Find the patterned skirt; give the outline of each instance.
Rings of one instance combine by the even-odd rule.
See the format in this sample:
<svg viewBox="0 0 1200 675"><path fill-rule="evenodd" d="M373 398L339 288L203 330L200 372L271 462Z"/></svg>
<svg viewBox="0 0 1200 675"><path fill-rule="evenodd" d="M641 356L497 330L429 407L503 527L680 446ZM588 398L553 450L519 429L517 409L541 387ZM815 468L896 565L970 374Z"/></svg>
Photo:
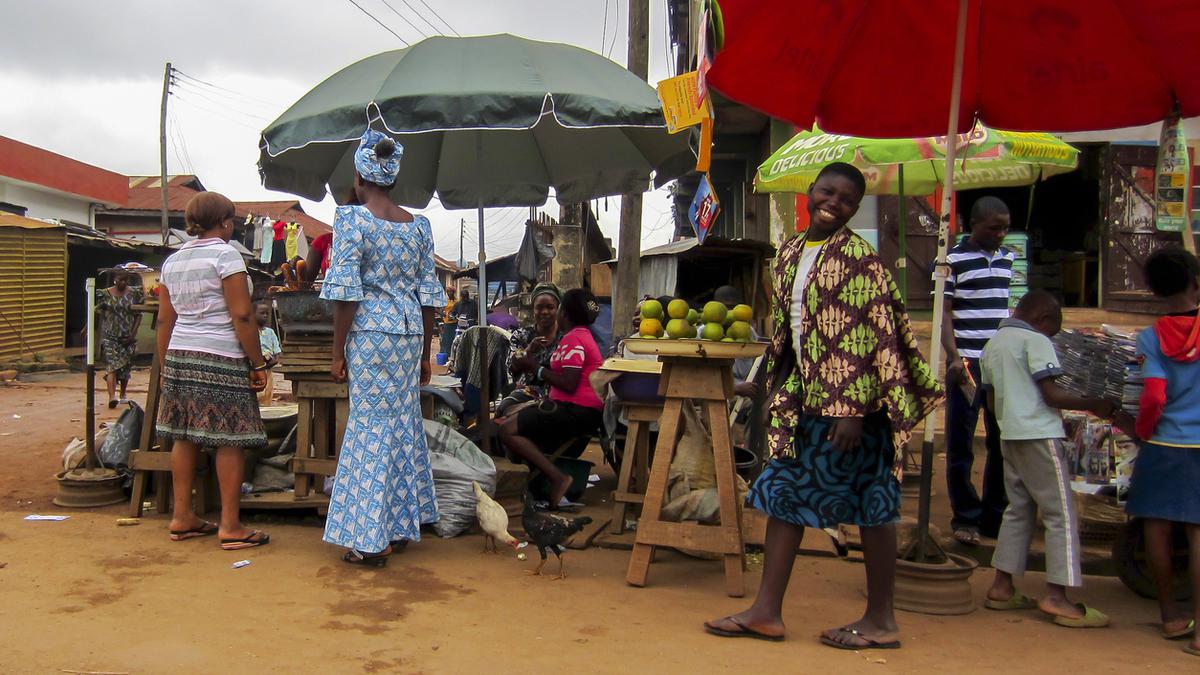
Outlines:
<svg viewBox="0 0 1200 675"><path fill-rule="evenodd" d="M127 341L129 336L113 336L105 335L102 339L102 344L105 362L105 369L107 373L115 375L118 380L129 380L136 349L136 343L130 345Z"/></svg>
<svg viewBox="0 0 1200 675"><path fill-rule="evenodd" d="M794 440L796 458L772 458L751 488L747 500L748 505L786 522L804 527L827 528L842 524L870 527L892 523L899 519L901 498L899 483L892 473L894 454L890 424L885 410L864 417L861 444L857 450L843 451L830 444L828 437L836 418L801 415Z"/></svg>
<svg viewBox="0 0 1200 675"><path fill-rule="evenodd" d="M249 382L249 367L244 358L233 358L195 351L169 350L164 361L163 384L156 430L161 438L190 441L205 447L261 447L268 444L257 400Z"/></svg>
<svg viewBox="0 0 1200 675"><path fill-rule="evenodd" d="M379 552L396 540L419 541L421 525L439 520L429 455L420 408L419 387L422 335L399 335L369 331L350 332L346 345L350 410L326 521L324 541L363 552Z"/></svg>

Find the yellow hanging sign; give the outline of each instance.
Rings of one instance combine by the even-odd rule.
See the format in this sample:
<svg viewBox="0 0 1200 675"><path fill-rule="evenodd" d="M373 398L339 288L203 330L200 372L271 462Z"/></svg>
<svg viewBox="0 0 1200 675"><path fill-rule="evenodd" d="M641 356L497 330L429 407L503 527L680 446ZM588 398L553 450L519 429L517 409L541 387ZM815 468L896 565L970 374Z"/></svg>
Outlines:
<svg viewBox="0 0 1200 675"><path fill-rule="evenodd" d="M658 95L662 104L665 119L669 133L673 134L700 123L709 116L707 102L697 105L698 72L693 71L678 76L660 81L657 86Z"/></svg>

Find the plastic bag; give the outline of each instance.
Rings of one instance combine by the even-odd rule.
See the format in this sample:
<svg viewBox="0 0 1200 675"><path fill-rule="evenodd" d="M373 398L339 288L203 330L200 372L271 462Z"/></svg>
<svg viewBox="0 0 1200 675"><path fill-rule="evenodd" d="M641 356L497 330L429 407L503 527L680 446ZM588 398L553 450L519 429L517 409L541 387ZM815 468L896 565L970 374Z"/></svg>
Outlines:
<svg viewBox="0 0 1200 675"><path fill-rule="evenodd" d="M440 518L433 526L438 535L444 538L455 537L470 528L475 521L476 498L471 484L474 480L489 494L494 494L496 487L496 469L492 459L477 448L470 440L445 425L429 420L423 420L431 461L434 484Z"/></svg>
<svg viewBox="0 0 1200 675"><path fill-rule="evenodd" d="M135 402L127 401L128 407L113 425L110 430L102 445L98 446L97 454L102 465L109 467L123 467L128 465L129 456L139 442L144 416L142 408Z"/></svg>

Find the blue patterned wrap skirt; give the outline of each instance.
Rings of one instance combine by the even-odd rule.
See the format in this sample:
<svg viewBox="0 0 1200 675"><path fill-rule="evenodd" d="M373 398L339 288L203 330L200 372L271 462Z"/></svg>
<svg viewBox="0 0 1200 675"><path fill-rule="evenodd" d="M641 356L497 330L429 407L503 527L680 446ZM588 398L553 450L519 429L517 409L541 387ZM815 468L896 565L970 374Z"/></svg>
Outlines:
<svg viewBox="0 0 1200 675"><path fill-rule="evenodd" d="M346 351L349 382L349 417L338 463L324 534L325 542L370 553L383 551L391 541L420 539L420 526L438 521L438 513L429 454L420 410L419 385L422 336L355 330L348 336Z"/></svg>
<svg viewBox="0 0 1200 675"><path fill-rule="evenodd" d="M746 503L774 518L802 527L829 528L842 524L870 527L894 523L899 519L901 498L899 482L892 473L894 447L887 411L878 411L864 417L860 448L844 452L830 443L828 437L836 418L801 415L795 438L795 458L775 458L770 460L749 491Z"/></svg>

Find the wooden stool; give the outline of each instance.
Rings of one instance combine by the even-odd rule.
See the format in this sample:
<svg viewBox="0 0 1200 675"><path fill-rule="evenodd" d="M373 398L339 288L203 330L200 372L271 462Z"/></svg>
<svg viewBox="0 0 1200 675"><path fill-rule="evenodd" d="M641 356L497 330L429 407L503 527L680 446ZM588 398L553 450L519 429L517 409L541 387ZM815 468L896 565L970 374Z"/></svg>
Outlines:
<svg viewBox="0 0 1200 675"><path fill-rule="evenodd" d="M294 500L306 500L313 490L321 494L325 477L336 474L337 458L345 433L349 412L347 383L335 383L328 374L306 374L290 373L284 376L293 382L294 394L298 404L296 444L296 452L290 466L295 476Z"/></svg>
<svg viewBox="0 0 1200 675"><path fill-rule="evenodd" d="M663 410L663 404L621 403L628 425L616 488L613 494L614 510L609 532L621 535L625 530L627 510L631 504L642 504L649 476L650 424L660 420Z"/></svg>
<svg viewBox="0 0 1200 675"><path fill-rule="evenodd" d="M687 355L658 354L663 367L659 393L666 397L660 422L659 436L627 575L627 584L645 586L656 546L666 546L722 554L724 562L727 595L734 597L744 596L744 546L741 527L741 509L737 499L732 446L730 439L728 401L733 395L732 358L708 358L701 347L700 352ZM662 521L661 513L665 500L669 471L675 453L684 406L703 403L711 429L719 501L720 525L716 526Z"/></svg>

